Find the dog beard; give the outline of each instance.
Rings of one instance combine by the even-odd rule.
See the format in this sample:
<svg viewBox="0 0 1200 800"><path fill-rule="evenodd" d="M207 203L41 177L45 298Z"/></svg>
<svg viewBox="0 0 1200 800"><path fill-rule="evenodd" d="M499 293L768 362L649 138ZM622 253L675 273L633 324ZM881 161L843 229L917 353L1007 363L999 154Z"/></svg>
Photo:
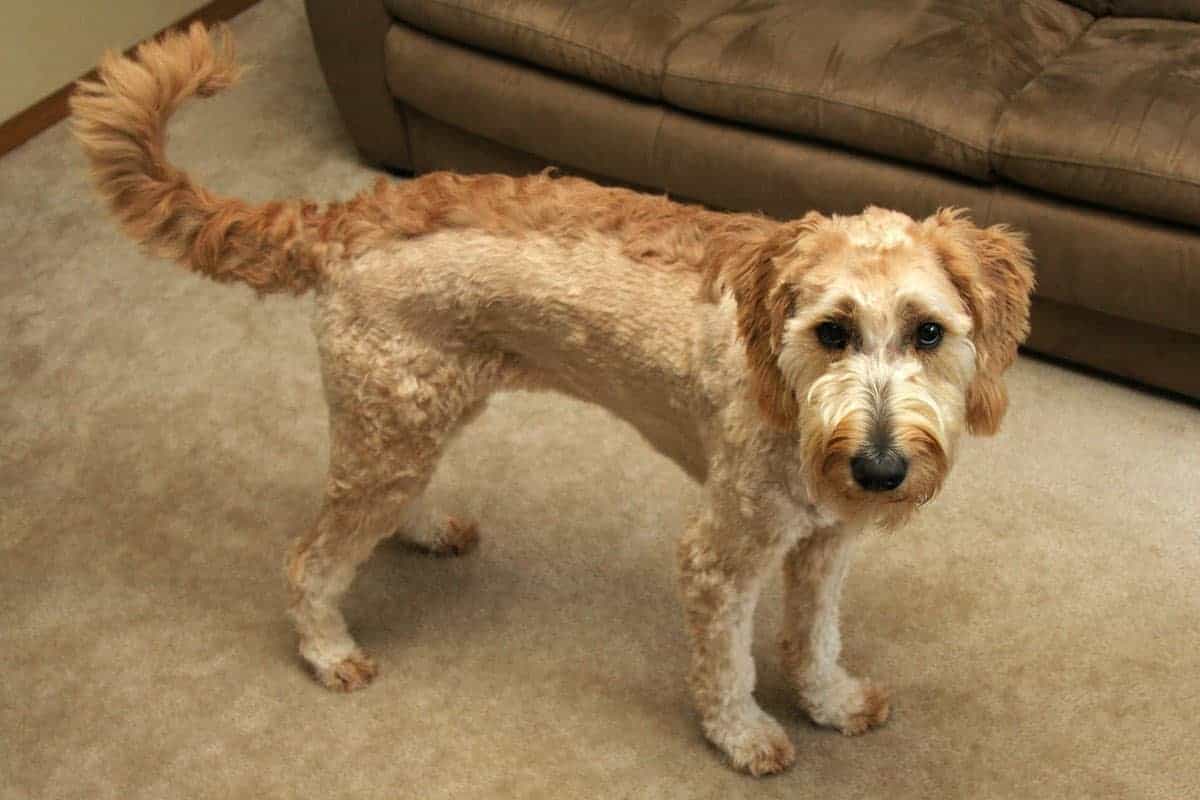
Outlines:
<svg viewBox="0 0 1200 800"><path fill-rule="evenodd" d="M900 369L864 358L849 360L846 366L815 379L800 403L801 444L807 492L816 503L832 508L841 518L875 523L887 529L898 527L940 490L950 466L952 446L948 416L934 389L919 382L916 368ZM894 451L907 462L907 472L897 488L885 491L866 491L853 477L851 462L856 456L873 451Z"/></svg>

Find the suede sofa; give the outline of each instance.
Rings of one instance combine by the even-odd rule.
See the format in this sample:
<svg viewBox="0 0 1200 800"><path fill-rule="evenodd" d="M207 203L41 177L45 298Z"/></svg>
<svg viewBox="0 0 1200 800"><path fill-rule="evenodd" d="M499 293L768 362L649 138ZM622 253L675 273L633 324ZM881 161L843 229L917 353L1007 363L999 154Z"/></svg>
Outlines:
<svg viewBox="0 0 1200 800"><path fill-rule="evenodd" d="M736 0L307 0L308 18L324 73L350 134L366 160L393 170L527 173L551 165L603 181L630 185L717 207L794 218L811 209L849 214L875 203L922 217L943 205L967 206L979 224L1003 222L1028 232L1039 266L1030 349L1200 399L1200 0L808 0L747 2Z"/></svg>

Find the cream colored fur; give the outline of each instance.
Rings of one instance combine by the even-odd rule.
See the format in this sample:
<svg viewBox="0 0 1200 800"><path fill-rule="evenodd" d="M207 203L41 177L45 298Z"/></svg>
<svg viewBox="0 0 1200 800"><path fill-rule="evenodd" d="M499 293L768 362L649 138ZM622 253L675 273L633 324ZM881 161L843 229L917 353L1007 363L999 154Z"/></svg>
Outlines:
<svg viewBox="0 0 1200 800"><path fill-rule="evenodd" d="M736 767L760 776L786 768L795 758L788 736L754 701L753 613L768 571L784 566L786 612L783 651L798 705L817 722L854 735L887 720L885 692L839 667L838 601L854 536L873 525L896 526L938 491L963 431L992 432L1004 411L1002 373L1026 333L1032 275L1021 239L1000 228L978 229L955 211L920 221L875 208L855 217L811 216L786 224L751 215L727 215L569 178L429 175L403 184L382 183L349 203L326 207L298 201L254 207L210 194L164 160L164 125L171 110L190 94L217 91L237 74L231 55L198 27L141 48L134 60L111 56L101 65L99 82L83 85L73 101L76 129L103 194L132 237L215 279L245 281L260 291L316 291L316 332L330 417L331 461L322 510L288 556L287 575L300 652L323 684L344 691L365 686L377 670L349 633L338 606L358 567L381 539L394 533L435 552L460 553L475 543L474 524L423 506L421 494L443 448L498 390L547 388L602 405L623 419L704 486L704 502L679 544L681 596L694 651L689 680L705 734ZM852 458L875 445L904 454L908 476L894 490L867 491L852 474ZM936 348L918 349L914 331L933 320L945 333ZM851 337L842 348L822 345L816 331L834 321Z"/></svg>

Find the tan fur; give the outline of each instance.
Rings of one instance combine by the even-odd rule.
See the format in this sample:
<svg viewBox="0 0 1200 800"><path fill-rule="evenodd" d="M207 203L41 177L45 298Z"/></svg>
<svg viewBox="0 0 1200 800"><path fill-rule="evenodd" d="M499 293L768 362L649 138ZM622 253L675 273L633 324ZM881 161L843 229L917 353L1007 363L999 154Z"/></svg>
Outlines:
<svg viewBox="0 0 1200 800"><path fill-rule="evenodd" d="M825 218L814 212L797 222L780 226L748 226L714 232L705 257L705 294L714 300L724 290L731 291L738 305L738 331L745 345L755 395L763 412L774 423L785 430L795 426L798 410L795 396L780 373L777 361L784 323L791 313L796 299L787 285L779 282L777 262L791 254L800 239L814 232Z"/></svg>
<svg viewBox="0 0 1200 800"><path fill-rule="evenodd" d="M768 571L784 561L786 612L783 653L800 705L814 721L854 735L887 720L887 693L839 667L838 599L854 534L875 525L896 526L936 494L950 468L961 432L994 432L1005 409L1001 376L1027 331L1032 272L1022 240L1002 228L976 229L961 212L944 211L922 222L873 207L854 217L811 215L783 224L757 215L725 214L568 177L430 174L404 183L380 182L352 200L324 207L302 200L253 206L211 194L165 160L165 120L188 95L215 93L238 75L230 50L196 27L140 47L134 60L110 55L72 100L75 127L101 194L133 239L216 280L245 282L260 292L316 292L316 336L331 422L330 468L320 513L289 553L286 574L301 654L324 685L345 691L365 686L377 670L347 630L338 603L379 540L394 533L432 553L467 551L477 540L475 524L425 505L421 494L447 442L501 389L554 389L607 407L703 484L704 502L679 544L680 588L692 649L690 685L705 733L736 767L758 775L784 770L796 757L788 735L754 700L753 621L755 605ZM863 452L899 453L908 465L902 484L874 490L851 467ZM915 347L916 329L927 320L943 325L946 337L934 350ZM850 334L845 349L824 347L815 335L822 323L840 323Z"/></svg>
<svg viewBox="0 0 1200 800"><path fill-rule="evenodd" d="M971 224L962 211L944 208L925 223L925 230L975 321L975 342L977 353L977 373L968 395L968 424L972 433L989 436L997 431L1007 405L1007 395L1000 377L1015 358L1018 346L1029 334L1029 296L1034 286L1031 255L1025 243L1025 237L1001 225L980 229Z"/></svg>
<svg viewBox="0 0 1200 800"><path fill-rule="evenodd" d="M819 530L790 549L784 560L785 627L780 638L784 664L798 692L801 705L815 722L836 728L848 736L857 735L886 721L891 711L886 690L871 683L848 675L838 663L841 645L837 622L840 586L846 575L853 538L834 528Z"/></svg>

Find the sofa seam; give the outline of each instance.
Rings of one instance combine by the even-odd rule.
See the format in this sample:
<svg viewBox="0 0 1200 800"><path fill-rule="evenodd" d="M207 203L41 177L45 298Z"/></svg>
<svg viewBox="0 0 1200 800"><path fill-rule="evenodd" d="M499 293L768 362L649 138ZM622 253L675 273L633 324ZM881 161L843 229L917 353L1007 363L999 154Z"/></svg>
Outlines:
<svg viewBox="0 0 1200 800"><path fill-rule="evenodd" d="M698 31L705 27L714 20L728 13L729 8L723 8L698 22L682 33L669 43L660 61L660 67L658 79L657 97L662 106L660 110L660 117L651 146L651 158L656 169L659 162L658 156L662 130L672 106L666 101L664 87L669 68L669 62L675 51L682 45L684 41ZM664 190L669 193L670 188L666 186L666 180L659 180L664 186Z"/></svg>
<svg viewBox="0 0 1200 800"><path fill-rule="evenodd" d="M1008 151L1002 151L996 150L995 154L1004 159L1012 159L1022 161L1033 161L1050 164L1080 167L1101 170L1107 170L1183 184L1190 187L1200 188L1200 181L1178 176L1164 174L1152 170L1108 164L1101 162L1061 158L1045 155L1031 155Z"/></svg>
<svg viewBox="0 0 1200 800"><path fill-rule="evenodd" d="M669 63L676 50L681 46L686 39L716 19L727 14L729 9L725 8L718 11L700 21L689 29L678 36L667 48L660 63L659 88L659 96L664 97L664 85L669 72Z"/></svg>
<svg viewBox="0 0 1200 800"><path fill-rule="evenodd" d="M410 129L406 104L399 101L390 85L388 65L388 30L385 28L385 34L380 47L381 62L383 66L383 84L387 94L392 102L392 106L400 118L401 127L403 131L405 152L410 168L415 171L415 156L412 136Z"/></svg>

